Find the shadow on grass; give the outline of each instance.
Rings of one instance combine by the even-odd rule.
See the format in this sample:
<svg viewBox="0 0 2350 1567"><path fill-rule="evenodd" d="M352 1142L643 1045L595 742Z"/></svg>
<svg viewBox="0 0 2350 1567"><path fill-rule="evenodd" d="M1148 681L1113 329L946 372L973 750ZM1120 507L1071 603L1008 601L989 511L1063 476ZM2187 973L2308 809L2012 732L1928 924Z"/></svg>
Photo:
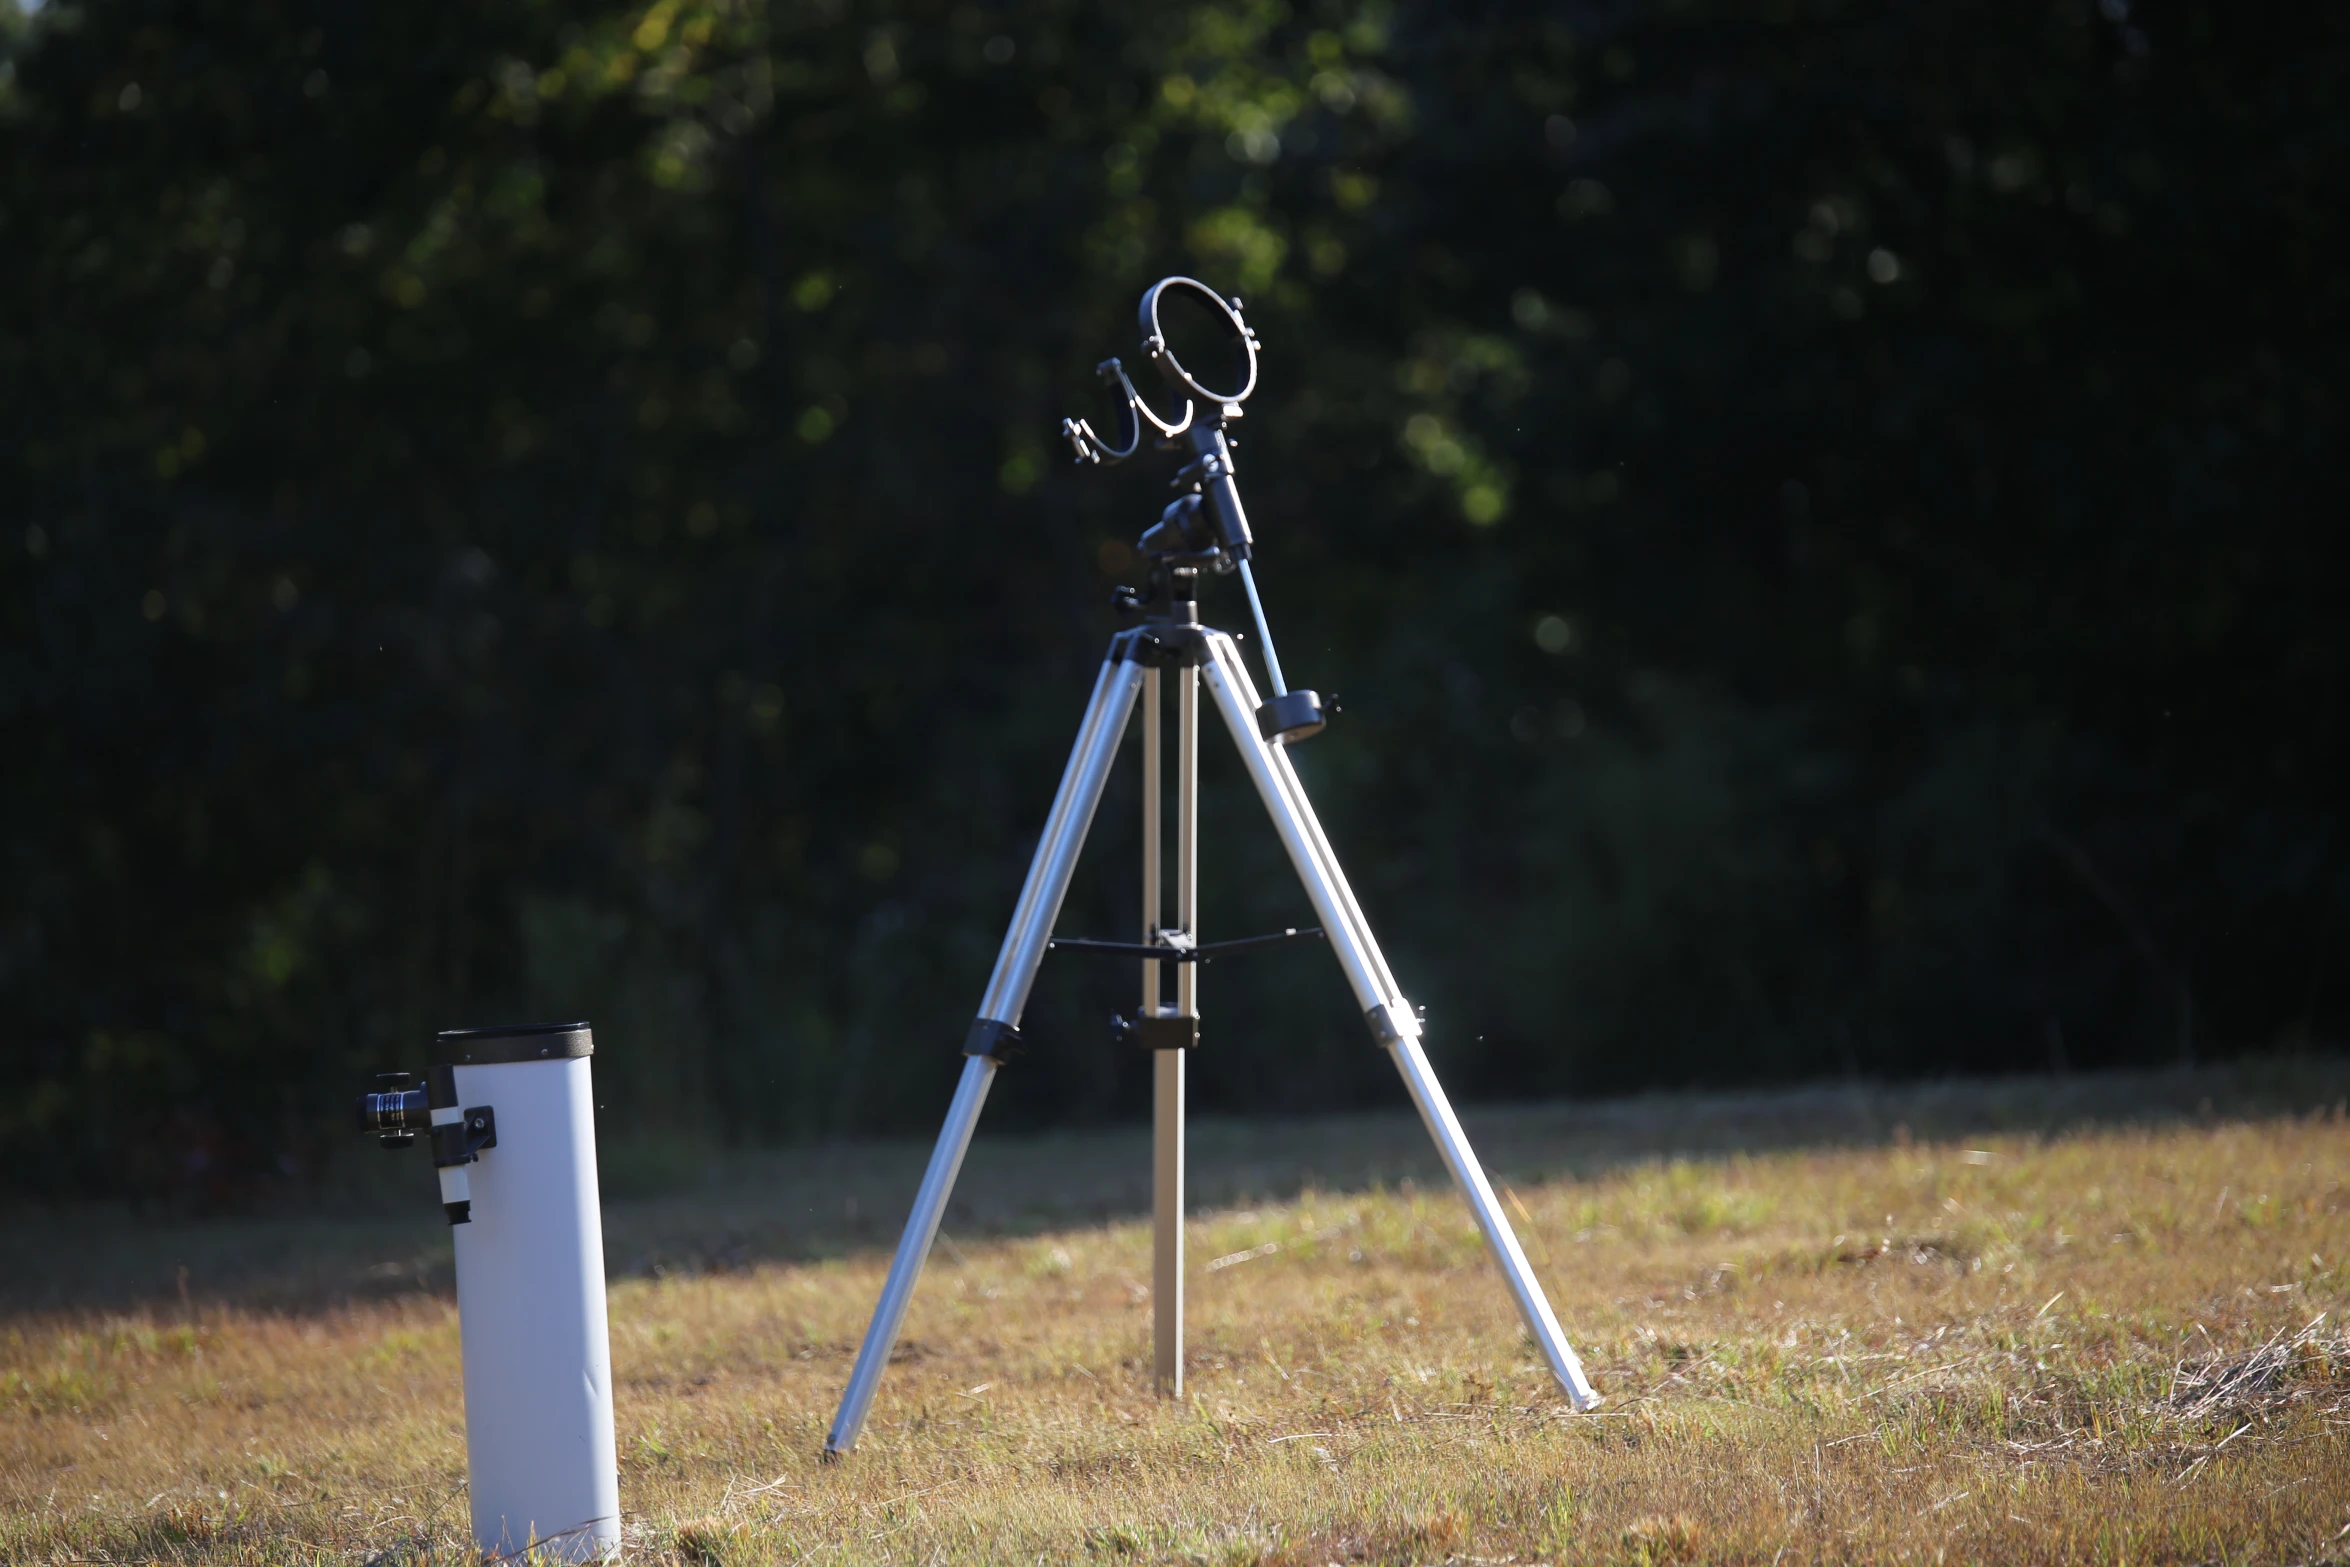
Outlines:
<svg viewBox="0 0 2350 1567"><path fill-rule="evenodd" d="M2328 1109L2350 1097L2350 1059L2307 1055L2193 1070L1948 1080L1908 1085L1848 1083L1749 1093L1673 1095L1468 1109L1462 1119L1487 1168L1511 1183L1574 1179L1668 1158L2058 1134L2081 1129L2267 1119ZM0 1215L0 1315L218 1303L304 1313L358 1300L451 1289L451 1251L426 1160L386 1156L370 1181L303 1209L199 1220L142 1218L117 1205L77 1204ZM619 1143L604 1150L606 1253L611 1274L697 1274L887 1249L929 1153L927 1140L868 1140L751 1151L713 1151L685 1143ZM1189 1140L1191 1201L1199 1210L1446 1179L1419 1121L1405 1111L1298 1120L1195 1122ZM1143 1216L1151 1203L1147 1127L975 1139L945 1225L949 1238L1028 1233Z"/></svg>

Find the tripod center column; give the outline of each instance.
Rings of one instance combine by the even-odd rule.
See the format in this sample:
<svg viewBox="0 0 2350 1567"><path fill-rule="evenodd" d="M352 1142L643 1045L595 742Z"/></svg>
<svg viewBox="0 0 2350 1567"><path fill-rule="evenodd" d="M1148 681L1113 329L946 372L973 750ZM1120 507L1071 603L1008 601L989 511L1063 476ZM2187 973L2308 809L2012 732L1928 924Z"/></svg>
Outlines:
<svg viewBox="0 0 2350 1567"><path fill-rule="evenodd" d="M1154 1334L1156 1385L1163 1397L1183 1396L1185 1278L1184 1273L1184 1217L1186 1201L1186 1137L1187 1049L1154 1050L1154 1215ZM1197 946L1197 755L1199 671L1186 663L1177 676L1176 926ZM1196 1019L1198 962L1175 964L1175 1010L1185 1018Z"/></svg>
<svg viewBox="0 0 2350 1567"><path fill-rule="evenodd" d="M1162 787L1163 783L1161 671L1153 666L1144 671L1140 707L1142 787L1141 794L1141 943L1154 944L1163 919L1162 871L1163 863ZM1161 964L1147 957L1141 963L1141 1016L1151 1016L1161 1003Z"/></svg>
<svg viewBox="0 0 2350 1567"><path fill-rule="evenodd" d="M1199 668L1187 663L1181 668L1178 680L1176 918L1178 927L1189 936L1195 949L1199 943L1197 896ZM1197 984L1200 965L1196 962L1177 965L1175 1003L1180 1015L1198 1017Z"/></svg>

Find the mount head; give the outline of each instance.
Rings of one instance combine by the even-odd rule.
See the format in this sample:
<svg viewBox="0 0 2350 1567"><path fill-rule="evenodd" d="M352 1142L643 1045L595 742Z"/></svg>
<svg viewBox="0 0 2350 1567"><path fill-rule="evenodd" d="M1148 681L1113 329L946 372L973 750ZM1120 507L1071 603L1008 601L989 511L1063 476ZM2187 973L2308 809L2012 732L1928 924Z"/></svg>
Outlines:
<svg viewBox="0 0 2350 1567"><path fill-rule="evenodd" d="M1158 448L1189 455L1172 480L1178 496L1140 537L1137 547L1153 564L1155 596L1173 603L1173 573L1237 573L1245 587L1272 696L1258 712L1260 727L1267 740L1291 744L1320 731L1327 716L1314 692L1286 690L1250 565L1255 545L1238 487L1229 429L1257 384L1260 344L1242 314L1241 302L1188 277L1172 276L1155 283L1142 296L1138 313L1143 353L1184 402L1179 418L1162 418L1136 390L1121 361L1112 357L1096 366L1099 379L1114 390L1114 442L1099 435L1085 419L1064 419L1060 428L1080 464L1115 465L1140 451L1145 427L1156 432Z"/></svg>
<svg viewBox="0 0 2350 1567"><path fill-rule="evenodd" d="M1105 439L1084 419L1063 419L1061 430L1080 464L1114 465L1138 453L1147 427L1160 449L1191 454L1173 482L1182 495L1144 535L1140 547L1148 556L1189 558L1187 562L1225 573L1250 557L1253 541L1234 481L1228 425L1242 417L1242 405L1256 388L1260 346L1236 298L1228 299L1194 278L1163 278L1143 294L1138 313L1144 355L1184 403L1179 417L1163 418L1135 388L1122 362L1114 357L1097 365L1097 375L1113 392L1115 441Z"/></svg>

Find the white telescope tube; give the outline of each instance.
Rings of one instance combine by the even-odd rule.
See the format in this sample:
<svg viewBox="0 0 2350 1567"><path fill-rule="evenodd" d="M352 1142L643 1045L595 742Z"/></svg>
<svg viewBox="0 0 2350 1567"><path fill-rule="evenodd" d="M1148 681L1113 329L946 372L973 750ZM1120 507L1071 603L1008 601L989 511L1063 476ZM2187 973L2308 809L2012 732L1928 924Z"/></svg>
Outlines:
<svg viewBox="0 0 2350 1567"><path fill-rule="evenodd" d="M590 1069L591 1031L583 1023L444 1032L439 1036L437 1061L452 1068L460 1107L493 1111L496 1141L459 1173L469 1176L469 1221L454 1226L473 1535L484 1556L525 1556L534 1561L586 1561L618 1556L620 1544L615 1431Z"/></svg>

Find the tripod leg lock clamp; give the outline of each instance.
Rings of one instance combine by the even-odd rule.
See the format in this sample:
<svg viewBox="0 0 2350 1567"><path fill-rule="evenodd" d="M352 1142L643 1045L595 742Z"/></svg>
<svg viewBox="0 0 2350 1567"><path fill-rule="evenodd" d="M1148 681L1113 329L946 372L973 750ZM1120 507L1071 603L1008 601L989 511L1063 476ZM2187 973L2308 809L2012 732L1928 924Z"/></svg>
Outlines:
<svg viewBox="0 0 2350 1567"><path fill-rule="evenodd" d="M1422 1011L1399 999L1376 1006L1367 1011L1366 1018L1380 1045L1391 1047L1407 1038L1417 1039L1425 1032Z"/></svg>
<svg viewBox="0 0 2350 1567"><path fill-rule="evenodd" d="M1023 1045L1016 1025L982 1017L975 1020L966 1036L963 1053L967 1057L987 1057L1001 1064L1022 1053Z"/></svg>
<svg viewBox="0 0 2350 1567"><path fill-rule="evenodd" d="M1148 1050L1186 1050L1196 1048L1199 1041L1198 1017L1167 1010L1138 1012L1135 1017L1114 1014L1111 1020L1113 1042L1122 1047L1133 1047Z"/></svg>

